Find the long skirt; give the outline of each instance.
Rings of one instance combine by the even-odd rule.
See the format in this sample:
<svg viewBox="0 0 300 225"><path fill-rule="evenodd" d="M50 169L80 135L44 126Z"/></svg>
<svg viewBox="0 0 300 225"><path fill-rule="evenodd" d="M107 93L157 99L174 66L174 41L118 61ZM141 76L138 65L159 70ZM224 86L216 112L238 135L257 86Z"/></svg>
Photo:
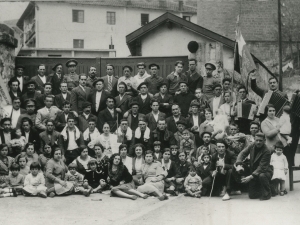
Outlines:
<svg viewBox="0 0 300 225"><path fill-rule="evenodd" d="M121 191L127 193L128 193L129 190L136 189L135 185L133 181L129 182L131 183L127 183L116 186L111 189L111 195L114 196L115 196L113 192L116 191Z"/></svg>
<svg viewBox="0 0 300 225"><path fill-rule="evenodd" d="M58 195L66 194L70 194L71 191L71 194L74 188L74 185L70 182L66 182L67 184L66 188L65 186L64 188L61 184L57 183L54 184L55 192Z"/></svg>
<svg viewBox="0 0 300 225"><path fill-rule="evenodd" d="M137 188L138 191L145 194L151 194L158 191L161 193L165 192L164 191L164 181L155 182L151 182L151 179L152 181L153 177L148 177L145 183Z"/></svg>
<svg viewBox="0 0 300 225"><path fill-rule="evenodd" d="M33 195L37 195L38 193L45 192L47 189L47 187L41 184L37 186L29 185L25 186L23 189L27 192L32 194Z"/></svg>

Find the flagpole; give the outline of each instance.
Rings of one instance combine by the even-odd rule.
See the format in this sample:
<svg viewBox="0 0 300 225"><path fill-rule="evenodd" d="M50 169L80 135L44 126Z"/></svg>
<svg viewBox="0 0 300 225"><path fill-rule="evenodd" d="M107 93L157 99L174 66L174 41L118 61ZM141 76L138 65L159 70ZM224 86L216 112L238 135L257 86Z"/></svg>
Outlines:
<svg viewBox="0 0 300 225"><path fill-rule="evenodd" d="M279 89L281 92L283 88L282 77L282 39L281 24L282 26L281 21L281 0L278 0L278 29L279 41L278 39L279 43L278 42L279 46Z"/></svg>

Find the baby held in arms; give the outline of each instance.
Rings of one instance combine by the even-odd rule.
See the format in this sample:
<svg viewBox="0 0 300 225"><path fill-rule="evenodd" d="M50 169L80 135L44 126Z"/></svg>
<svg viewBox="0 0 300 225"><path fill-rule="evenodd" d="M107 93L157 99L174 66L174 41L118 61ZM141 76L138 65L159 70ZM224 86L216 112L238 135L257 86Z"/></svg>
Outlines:
<svg viewBox="0 0 300 225"><path fill-rule="evenodd" d="M214 129L214 133L216 141L217 140L222 140L224 138L225 134L225 129L229 126L228 119L224 112L220 109L219 108L216 112L216 115L213 121L211 122Z"/></svg>

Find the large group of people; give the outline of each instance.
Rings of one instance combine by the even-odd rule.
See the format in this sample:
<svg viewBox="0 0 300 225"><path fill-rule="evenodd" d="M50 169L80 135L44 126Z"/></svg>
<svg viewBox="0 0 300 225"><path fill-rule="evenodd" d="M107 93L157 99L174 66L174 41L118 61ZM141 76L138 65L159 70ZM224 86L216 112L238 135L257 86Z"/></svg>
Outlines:
<svg viewBox="0 0 300 225"><path fill-rule="evenodd" d="M149 71L143 62L137 64L138 74L132 75L133 70L131 66L123 66L123 75L119 78L114 75L114 66L109 63L106 67L106 75L98 76L96 67L90 66L88 74L77 74L76 69L78 63L74 58L66 62L69 73L63 75L63 64L57 64L52 68L53 73L45 76L46 66L41 63L37 68L37 76L25 76L25 66L16 65L16 75L9 82L12 105L3 107L0 134L0 197L24 195L29 196L52 197L62 195L81 194L86 196L110 190L111 195L135 200L139 197L145 199L149 196L155 196L160 200L167 200L168 196L183 193L187 196L199 198L203 196L221 196L223 200L229 200L232 195L240 195L242 191L247 191L250 198L269 199L273 196L286 194L285 181L288 168L294 164L294 154L291 145L294 140L291 134L290 107L286 105L280 118L276 117L276 107L269 103L265 108L265 114L257 115L258 104L248 98L247 87L240 85L233 88L232 78L213 76L216 66L212 63L205 63L206 75L203 76L196 71L197 63L195 59L189 59L189 71L183 72L184 62L176 61L174 72L166 76L159 73L160 67L153 63L148 66ZM254 118L238 116L238 103L248 103L254 105ZM266 92L256 85L256 71L250 73L252 90L263 98ZM272 77L269 81L271 91L276 92L287 98L286 94L279 91L277 79Z"/></svg>

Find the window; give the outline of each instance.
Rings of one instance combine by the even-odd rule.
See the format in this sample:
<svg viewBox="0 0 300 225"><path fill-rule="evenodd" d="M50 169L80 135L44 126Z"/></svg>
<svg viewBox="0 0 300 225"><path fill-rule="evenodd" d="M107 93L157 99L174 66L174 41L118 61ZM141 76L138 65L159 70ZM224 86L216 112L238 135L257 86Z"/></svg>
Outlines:
<svg viewBox="0 0 300 225"><path fill-rule="evenodd" d="M73 42L73 48L84 48L84 40L80 39L74 39Z"/></svg>
<svg viewBox="0 0 300 225"><path fill-rule="evenodd" d="M84 23L84 11L82 10L72 10L73 17L72 20L74 22L80 23Z"/></svg>
<svg viewBox="0 0 300 225"><path fill-rule="evenodd" d="M183 19L188 21L192 21L190 19L190 16L183 16Z"/></svg>
<svg viewBox="0 0 300 225"><path fill-rule="evenodd" d="M114 25L116 24L116 13L114 12L107 12L107 24Z"/></svg>
<svg viewBox="0 0 300 225"><path fill-rule="evenodd" d="M149 22L149 14L141 14L141 24L142 26L148 24Z"/></svg>

